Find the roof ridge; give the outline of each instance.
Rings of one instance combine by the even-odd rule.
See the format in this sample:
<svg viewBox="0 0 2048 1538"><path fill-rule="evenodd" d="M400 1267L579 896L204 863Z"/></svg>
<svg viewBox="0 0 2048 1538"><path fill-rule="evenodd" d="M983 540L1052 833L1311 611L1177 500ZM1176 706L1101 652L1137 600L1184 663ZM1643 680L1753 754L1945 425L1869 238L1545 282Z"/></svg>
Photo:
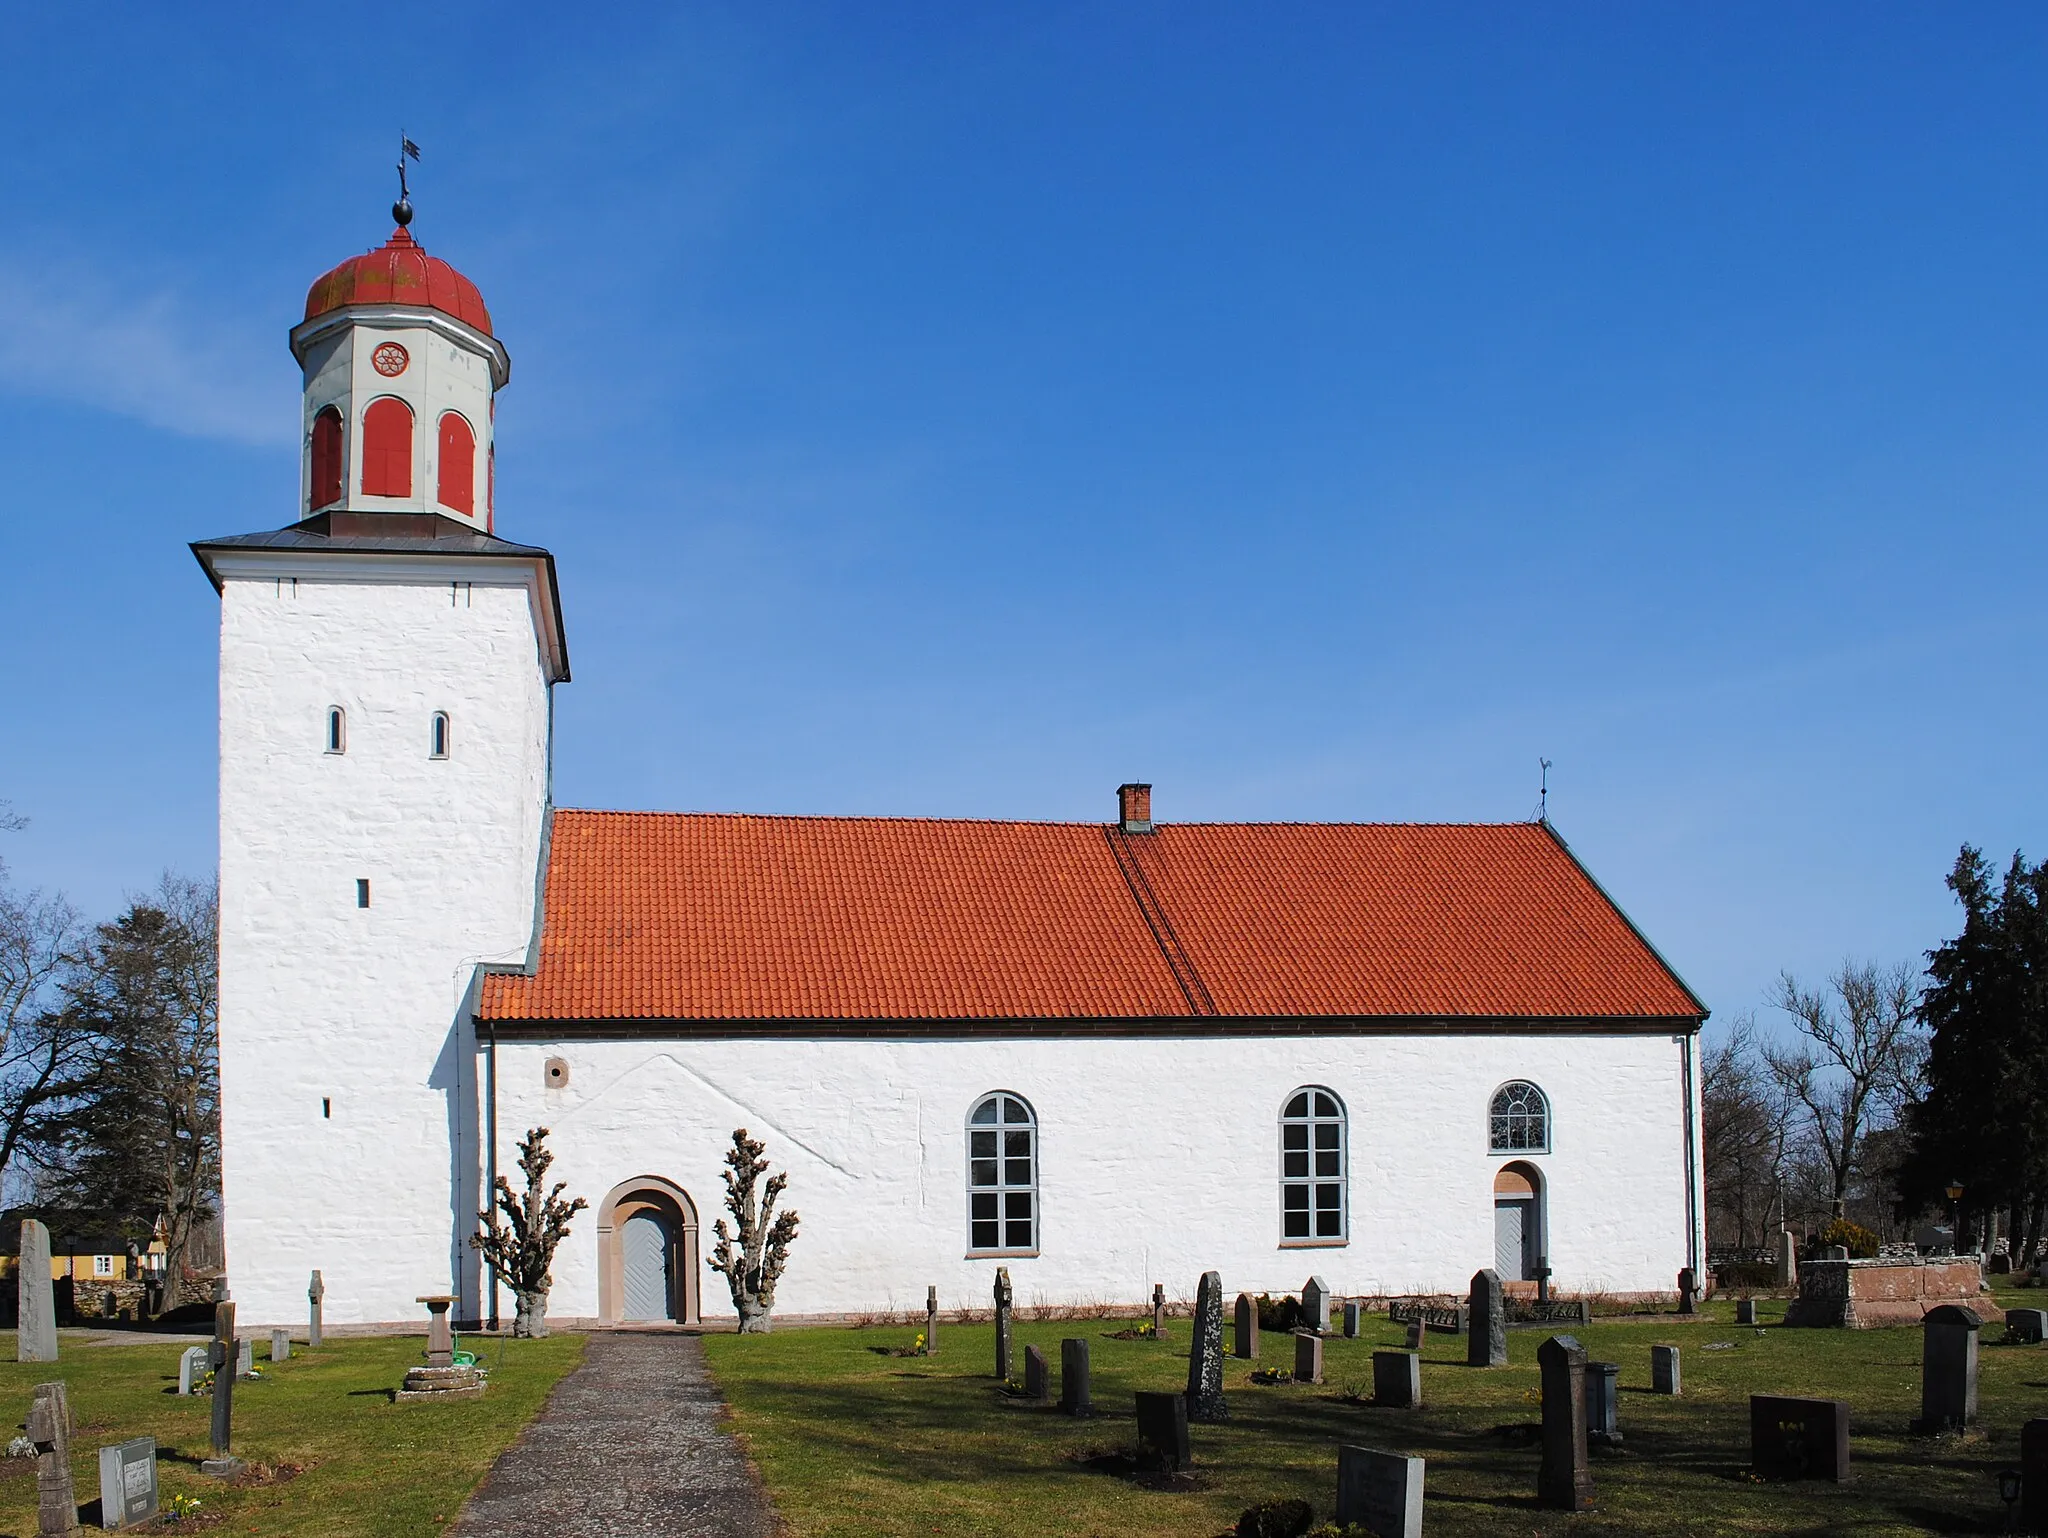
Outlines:
<svg viewBox="0 0 2048 1538"><path fill-rule="evenodd" d="M785 813L745 811L596 808L558 806L557 815L597 817L679 819L721 819L762 822L935 824L948 825L1091 829L1114 827L1115 823L1076 819L970 816L949 817L912 814L864 813ZM1248 820L1154 821L1153 830L1229 828L1443 829L1474 830L1541 829L1541 823L1524 819L1496 821L1462 820Z"/></svg>

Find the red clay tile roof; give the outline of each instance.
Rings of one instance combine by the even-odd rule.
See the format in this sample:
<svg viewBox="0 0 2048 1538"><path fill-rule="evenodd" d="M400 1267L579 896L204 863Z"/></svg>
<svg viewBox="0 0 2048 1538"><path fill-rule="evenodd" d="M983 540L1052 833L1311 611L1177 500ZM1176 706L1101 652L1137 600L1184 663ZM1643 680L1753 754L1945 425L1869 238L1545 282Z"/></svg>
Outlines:
<svg viewBox="0 0 2048 1538"><path fill-rule="evenodd" d="M1118 1021L1218 1015L1226 1018L1385 1017L1697 1020L1706 1012L1544 825L1166 824L1139 836L1092 824L559 811L553 823L538 972L487 976L478 1014L485 1021L869 1022Z"/></svg>

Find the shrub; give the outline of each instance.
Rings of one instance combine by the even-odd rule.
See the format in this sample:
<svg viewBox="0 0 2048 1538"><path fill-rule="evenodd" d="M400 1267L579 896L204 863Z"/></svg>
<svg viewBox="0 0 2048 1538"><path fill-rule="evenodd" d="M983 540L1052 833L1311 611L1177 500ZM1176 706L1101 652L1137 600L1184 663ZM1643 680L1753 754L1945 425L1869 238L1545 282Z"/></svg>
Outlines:
<svg viewBox="0 0 2048 1538"><path fill-rule="evenodd" d="M1292 1296L1276 1298L1262 1292L1255 1301L1260 1330L1286 1333L1305 1326L1307 1322L1298 1299Z"/></svg>
<svg viewBox="0 0 2048 1538"><path fill-rule="evenodd" d="M1850 1220L1838 1218L1831 1221L1821 1228L1814 1241L1819 1253L1831 1247L1842 1246L1848 1249L1851 1258L1874 1258L1878 1253L1880 1241L1876 1233Z"/></svg>
<svg viewBox="0 0 2048 1538"><path fill-rule="evenodd" d="M1236 1538L1302 1538L1313 1522L1313 1510L1306 1501L1293 1499L1263 1502L1244 1511L1235 1527Z"/></svg>

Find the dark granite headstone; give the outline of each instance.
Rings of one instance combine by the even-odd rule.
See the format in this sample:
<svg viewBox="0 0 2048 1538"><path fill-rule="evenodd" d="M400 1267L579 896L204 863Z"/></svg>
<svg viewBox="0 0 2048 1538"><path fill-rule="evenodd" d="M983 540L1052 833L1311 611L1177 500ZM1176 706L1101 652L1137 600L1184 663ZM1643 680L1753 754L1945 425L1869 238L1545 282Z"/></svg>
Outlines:
<svg viewBox="0 0 2048 1538"><path fill-rule="evenodd" d="M1149 1468L1171 1472L1183 1471L1191 1464L1191 1457L1186 1398L1178 1393L1137 1392L1136 1397L1136 1421L1140 1462Z"/></svg>
<svg viewBox="0 0 2048 1538"><path fill-rule="evenodd" d="M1681 1372L1679 1347L1665 1345L1651 1346L1652 1389L1656 1393L1676 1396L1681 1393Z"/></svg>
<svg viewBox="0 0 2048 1538"><path fill-rule="evenodd" d="M1502 1284L1497 1273L1491 1269L1484 1269L1473 1275L1469 1302L1468 1365L1476 1367L1500 1367L1508 1365L1507 1342L1507 1322Z"/></svg>
<svg viewBox="0 0 2048 1538"><path fill-rule="evenodd" d="M1234 1355L1241 1360L1258 1360L1260 1353L1260 1332L1256 1303L1248 1294L1240 1293L1236 1299L1234 1310Z"/></svg>
<svg viewBox="0 0 2048 1538"><path fill-rule="evenodd" d="M1692 1315L1696 1313L1698 1292L1695 1274L1691 1266L1679 1270L1677 1281L1678 1297L1678 1312L1682 1315Z"/></svg>
<svg viewBox="0 0 2048 1538"><path fill-rule="evenodd" d="M1405 1349L1409 1351L1419 1351L1424 1343L1425 1331L1425 1324L1422 1318L1418 1316L1409 1320L1406 1327Z"/></svg>
<svg viewBox="0 0 2048 1538"><path fill-rule="evenodd" d="M2023 1308L2007 1310L2004 1315L2007 1344L2039 1344L2048 1338L2048 1310Z"/></svg>
<svg viewBox="0 0 2048 1538"><path fill-rule="evenodd" d="M1537 1491L1539 1505L1568 1510L1584 1510L1592 1504L1593 1487L1589 1469L1585 1401L1585 1350L1573 1336L1552 1336L1544 1341L1537 1353L1541 1379L1542 1405L1541 1456Z"/></svg>
<svg viewBox="0 0 2048 1538"><path fill-rule="evenodd" d="M1355 1339L1359 1337L1362 1311L1360 1304L1353 1299L1343 1305L1342 1317L1343 1321L1342 1330L1344 1338Z"/></svg>
<svg viewBox="0 0 2048 1538"><path fill-rule="evenodd" d="M1343 1444L1339 1449L1338 1488L1335 1519L1340 1526L1357 1526L1380 1538L1421 1538L1425 1467L1425 1459Z"/></svg>
<svg viewBox="0 0 2048 1538"><path fill-rule="evenodd" d="M1950 1304L1934 1307L1923 1318L1922 1407L1914 1429L1927 1433L1965 1429L1976 1417L1977 1401L1978 1338L1982 1321L1966 1307Z"/></svg>
<svg viewBox="0 0 2048 1538"><path fill-rule="evenodd" d="M1755 1395L1751 1397L1752 1468L1760 1478L1846 1480L1849 1476L1849 1410L1844 1401Z"/></svg>
<svg viewBox="0 0 2048 1538"><path fill-rule="evenodd" d="M1050 1375L1047 1360L1041 1348L1035 1345L1026 1345L1024 1355L1024 1397L1035 1404L1049 1403L1051 1398Z"/></svg>
<svg viewBox="0 0 2048 1538"><path fill-rule="evenodd" d="M1319 1384L1323 1383L1323 1339L1312 1331L1300 1330L1294 1332L1295 1354L1293 1380L1300 1383Z"/></svg>
<svg viewBox="0 0 2048 1538"><path fill-rule="evenodd" d="M1222 1296L1219 1272L1203 1272L1198 1288L1191 1337L1190 1362L1186 1394L1188 1418L1196 1422L1228 1421L1230 1413L1222 1391L1223 1350L1222 1331Z"/></svg>
<svg viewBox="0 0 2048 1538"><path fill-rule="evenodd" d="M2021 1493L2018 1530L2023 1533L2040 1534L2048 1531L2048 1418L2034 1418L2024 1423L2020 1435Z"/></svg>
<svg viewBox="0 0 2048 1538"><path fill-rule="evenodd" d="M1421 1406L1420 1360L1418 1355L1409 1351L1382 1350L1373 1352L1372 1361L1375 1405L1386 1408L1415 1409Z"/></svg>
<svg viewBox="0 0 2048 1538"><path fill-rule="evenodd" d="M1737 1299L1735 1306L1735 1323L1740 1326L1755 1326L1758 1322L1756 1301L1751 1298Z"/></svg>
<svg viewBox="0 0 2048 1538"><path fill-rule="evenodd" d="M1068 1338L1061 1341L1062 1361L1060 1407L1066 1414L1085 1417L1091 1413L1091 1370L1089 1341L1084 1338Z"/></svg>
<svg viewBox="0 0 2048 1538"><path fill-rule="evenodd" d="M1007 1267L998 1267L993 1290L995 1313L995 1376L1001 1381L1008 1382L1012 1361L1011 1315L1012 1289Z"/></svg>
<svg viewBox="0 0 2048 1538"><path fill-rule="evenodd" d="M1585 1386L1587 1413L1587 1430L1589 1442L1605 1446L1617 1446L1623 1441L1618 1422L1618 1392L1619 1364L1589 1361L1586 1365Z"/></svg>

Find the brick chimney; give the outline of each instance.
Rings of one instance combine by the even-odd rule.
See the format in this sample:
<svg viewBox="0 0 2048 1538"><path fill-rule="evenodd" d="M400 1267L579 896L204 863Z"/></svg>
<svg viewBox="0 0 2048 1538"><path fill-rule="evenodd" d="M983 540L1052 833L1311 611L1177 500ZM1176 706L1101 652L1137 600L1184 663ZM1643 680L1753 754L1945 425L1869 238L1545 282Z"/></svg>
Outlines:
<svg viewBox="0 0 2048 1538"><path fill-rule="evenodd" d="M1151 816L1151 785L1146 783L1126 783L1118 787L1120 829L1128 834L1149 833L1153 831Z"/></svg>

